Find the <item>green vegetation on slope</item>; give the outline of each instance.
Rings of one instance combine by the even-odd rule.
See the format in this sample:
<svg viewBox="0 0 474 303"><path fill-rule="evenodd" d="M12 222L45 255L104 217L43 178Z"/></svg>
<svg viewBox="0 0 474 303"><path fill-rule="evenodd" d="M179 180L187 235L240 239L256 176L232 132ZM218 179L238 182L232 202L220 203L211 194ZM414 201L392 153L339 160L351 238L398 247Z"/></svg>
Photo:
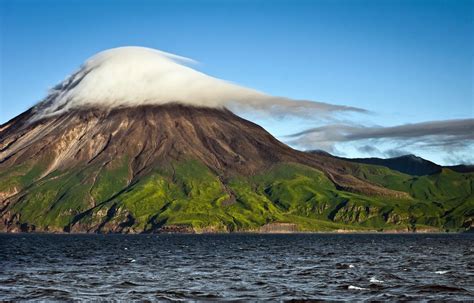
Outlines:
<svg viewBox="0 0 474 303"><path fill-rule="evenodd" d="M12 216L16 215L20 226L28 226L29 230L111 232L151 232L166 229L170 230L219 231L256 231L267 223L294 223L300 231L363 230L409 230L431 228L446 230L467 230L472 225L474 204L473 192L474 174L462 174L446 169L435 175L416 177L393 171L387 168L369 165L358 165L356 170L350 172L362 179L392 189L409 193L413 199L399 199L367 196L338 190L330 180L320 171L300 164L280 164L258 175L250 177L237 176L224 180L195 159L171 164L172 170L156 170L130 181L130 169L126 158L117 159L103 167L91 167L73 172L56 172L40 179L43 167L18 166L15 171L1 172L0 177L0 190L7 191L15 187L23 189L24 193L17 202L10 205L7 210Z"/></svg>

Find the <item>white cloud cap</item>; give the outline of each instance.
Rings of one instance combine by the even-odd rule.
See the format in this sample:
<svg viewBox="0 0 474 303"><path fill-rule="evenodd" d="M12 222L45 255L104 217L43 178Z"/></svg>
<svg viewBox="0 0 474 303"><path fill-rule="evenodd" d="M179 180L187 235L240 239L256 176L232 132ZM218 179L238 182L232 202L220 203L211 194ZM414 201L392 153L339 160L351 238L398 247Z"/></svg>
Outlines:
<svg viewBox="0 0 474 303"><path fill-rule="evenodd" d="M175 102L189 105L211 107L237 107L249 110L259 110L276 114L289 114L302 115L321 114L338 111L346 111L365 112L362 109L303 100L296 101L287 98L271 96L261 92L209 76L193 69L185 65L195 62L191 59L144 47L121 47L100 52L86 61L79 70L51 90L48 95L36 108L36 112L40 117L52 115L75 108L91 106L96 107L106 107L133 106L149 104L163 104Z"/></svg>

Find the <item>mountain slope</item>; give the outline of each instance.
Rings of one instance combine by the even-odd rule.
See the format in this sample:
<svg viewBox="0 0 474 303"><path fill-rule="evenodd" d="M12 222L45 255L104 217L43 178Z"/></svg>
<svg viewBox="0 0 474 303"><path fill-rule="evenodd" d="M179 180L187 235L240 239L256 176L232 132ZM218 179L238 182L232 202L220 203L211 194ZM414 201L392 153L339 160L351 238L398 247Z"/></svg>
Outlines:
<svg viewBox="0 0 474 303"><path fill-rule="evenodd" d="M428 175L437 173L441 172L442 167L432 162L416 156L414 155L406 155L398 157L385 159L377 158L363 158L349 159L349 161L353 162L369 164L378 165L384 166L397 171L408 174L413 175Z"/></svg>
<svg viewBox="0 0 474 303"><path fill-rule="evenodd" d="M0 126L0 228L4 231L110 232L205 231L239 231L258 230L270 223L291 223L299 230L360 230L469 229L472 224L472 200L473 175L442 171L436 179L416 178L381 167L352 163L327 155L314 155L294 150L278 141L258 125L243 119L224 109L192 107L174 104L117 108L110 110L86 108L39 119L32 119L35 111L31 110Z"/></svg>
<svg viewBox="0 0 474 303"><path fill-rule="evenodd" d="M399 157L389 158L378 158L374 157L370 158L350 158L336 157L351 162L383 166L406 174L420 176L440 173L444 167L453 171L461 173L470 173L474 172L474 165L464 165L442 166L417 156L413 155L404 155ZM318 151L312 151L313 154L325 154L324 152Z"/></svg>

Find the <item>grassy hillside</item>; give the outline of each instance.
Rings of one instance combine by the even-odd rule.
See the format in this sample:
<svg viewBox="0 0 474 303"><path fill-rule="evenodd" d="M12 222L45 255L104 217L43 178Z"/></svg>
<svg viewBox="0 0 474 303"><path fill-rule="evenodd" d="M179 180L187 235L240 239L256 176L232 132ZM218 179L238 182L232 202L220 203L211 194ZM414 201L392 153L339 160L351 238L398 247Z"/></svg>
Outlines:
<svg viewBox="0 0 474 303"><path fill-rule="evenodd" d="M382 167L362 164L349 172L359 178L384 187L409 193L411 198L389 198L369 196L338 190L325 174L318 170L300 164L280 164L256 176L234 176L224 180L200 162L192 160L171 164L168 170L156 170L136 180L129 180L128 158L118 158L104 166L62 172L59 170L45 177L41 175L45 168L26 164L0 174L0 191L10 193L21 190L22 194L3 208L5 230L67 231L78 232L132 232L183 231L211 232L218 231L258 231L261 227L271 223L291 223L300 231L367 230L445 230L454 231L470 229L474 215L474 173L460 174L445 168L436 175L422 176L411 176Z"/></svg>

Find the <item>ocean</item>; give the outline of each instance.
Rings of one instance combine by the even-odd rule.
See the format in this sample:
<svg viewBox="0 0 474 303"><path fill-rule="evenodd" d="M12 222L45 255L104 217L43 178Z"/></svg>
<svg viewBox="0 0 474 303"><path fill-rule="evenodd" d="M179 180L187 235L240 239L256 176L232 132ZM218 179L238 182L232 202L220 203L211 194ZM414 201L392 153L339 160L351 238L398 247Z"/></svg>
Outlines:
<svg viewBox="0 0 474 303"><path fill-rule="evenodd" d="M285 301L290 300L414 300L418 301L441 300L474 300L474 234L220 234L198 235L174 234L122 235L17 234L0 234L0 300L127 300L153 301L166 300L220 301L227 300Z"/></svg>

